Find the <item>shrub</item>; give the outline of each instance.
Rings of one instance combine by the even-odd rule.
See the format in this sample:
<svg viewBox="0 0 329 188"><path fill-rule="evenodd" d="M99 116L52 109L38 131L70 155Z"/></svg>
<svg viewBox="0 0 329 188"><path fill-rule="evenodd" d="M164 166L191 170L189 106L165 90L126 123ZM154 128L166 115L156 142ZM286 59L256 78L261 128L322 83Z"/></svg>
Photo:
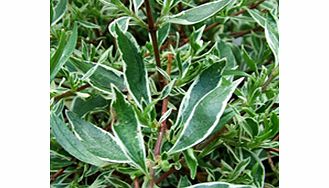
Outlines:
<svg viewBox="0 0 329 188"><path fill-rule="evenodd" d="M263 1L225 0L206 1L190 0L186 1L174 0L135 0L131 1L109 0L52 0L50 11L51 56L50 60L51 114L51 152L51 187L200 187L278 187L278 118L278 2L274 0Z"/></svg>

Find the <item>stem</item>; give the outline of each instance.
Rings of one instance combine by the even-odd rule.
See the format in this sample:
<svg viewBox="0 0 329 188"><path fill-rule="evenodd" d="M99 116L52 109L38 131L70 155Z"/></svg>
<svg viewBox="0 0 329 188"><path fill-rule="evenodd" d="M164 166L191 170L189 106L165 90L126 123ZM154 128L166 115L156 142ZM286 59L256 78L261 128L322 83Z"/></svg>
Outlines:
<svg viewBox="0 0 329 188"><path fill-rule="evenodd" d="M72 96L76 93L74 92L78 92L87 88L90 87L90 84L86 84L80 87L75 90L70 90L64 93L54 97L54 100L57 101L61 99L67 97Z"/></svg>
<svg viewBox="0 0 329 188"><path fill-rule="evenodd" d="M145 4L148 21L148 29L151 36L152 43L153 47L156 64L158 68L161 68L161 63L159 49L156 34L157 29L154 21L150 5L149 0L144 0L144 4ZM159 78L159 82L160 88L161 90L164 86L165 81L163 76L159 73L158 78Z"/></svg>
<svg viewBox="0 0 329 188"><path fill-rule="evenodd" d="M138 178L137 176L134 180L134 188L139 188L139 183Z"/></svg>
<svg viewBox="0 0 329 188"><path fill-rule="evenodd" d="M55 181L57 177L64 173L65 169L65 167L60 169L58 171L50 177L51 182Z"/></svg>
<svg viewBox="0 0 329 188"><path fill-rule="evenodd" d="M158 184L168 177L170 175L176 171L177 170L173 167L171 168L170 169L170 170L161 175L155 182L157 184Z"/></svg>
<svg viewBox="0 0 329 188"><path fill-rule="evenodd" d="M163 141L163 136L167 128L166 119L161 123L161 125L158 136L154 151L154 154L156 158L159 156L160 156L161 147L162 139ZM163 115L167 112L168 100L169 100L167 96L163 101L162 104L162 110L161 114ZM170 75L172 62L173 56L172 54L168 54L168 58L167 71L168 75ZM167 84L167 81L165 81L165 84Z"/></svg>

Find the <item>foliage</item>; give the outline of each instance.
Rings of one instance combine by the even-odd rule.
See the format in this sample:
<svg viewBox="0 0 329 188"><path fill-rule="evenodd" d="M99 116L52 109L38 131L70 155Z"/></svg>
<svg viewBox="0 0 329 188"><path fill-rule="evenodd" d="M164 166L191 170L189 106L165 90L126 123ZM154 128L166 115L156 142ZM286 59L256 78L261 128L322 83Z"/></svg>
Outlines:
<svg viewBox="0 0 329 188"><path fill-rule="evenodd" d="M278 187L278 138L279 134L278 87L279 64L278 53L278 0L220 0L212 1L190 0L131 0L51 0L50 15L50 88L51 133L50 138L51 187L193 187L240 188L260 187Z"/></svg>

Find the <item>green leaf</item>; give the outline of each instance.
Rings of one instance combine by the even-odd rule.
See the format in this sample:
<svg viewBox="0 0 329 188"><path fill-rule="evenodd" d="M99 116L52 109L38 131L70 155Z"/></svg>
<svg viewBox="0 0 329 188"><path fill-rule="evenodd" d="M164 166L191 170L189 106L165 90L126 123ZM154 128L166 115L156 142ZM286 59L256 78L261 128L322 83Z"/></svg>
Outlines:
<svg viewBox="0 0 329 188"><path fill-rule="evenodd" d="M140 6L143 4L144 0L133 0L133 2L135 13L137 13Z"/></svg>
<svg viewBox="0 0 329 188"><path fill-rule="evenodd" d="M161 15L167 15L170 10L171 7L174 1L175 0L164 0L163 3L162 10L161 11Z"/></svg>
<svg viewBox="0 0 329 188"><path fill-rule="evenodd" d="M228 5L231 0L219 0L217 1L211 2L203 4L181 12L181 13L168 17L168 22L175 23L175 24L190 25L195 24L205 20L210 17L214 15L220 11Z"/></svg>
<svg viewBox="0 0 329 188"><path fill-rule="evenodd" d="M254 186L248 185L240 185L232 184L224 182L209 182L207 183L201 183L194 185L186 187L187 188L255 188Z"/></svg>
<svg viewBox="0 0 329 188"><path fill-rule="evenodd" d="M255 61L250 57L248 53L245 49L246 48L242 47L243 57L243 58L248 66L252 71L257 71L257 65Z"/></svg>
<svg viewBox="0 0 329 188"><path fill-rule="evenodd" d="M186 187L191 185L191 183L188 178L187 176L181 176L177 186L179 188Z"/></svg>
<svg viewBox="0 0 329 188"><path fill-rule="evenodd" d="M67 117L71 124L76 135L90 152L101 159L105 161L116 163L128 163L129 161L121 149L116 140L111 134L100 128L88 122L83 120L76 114L70 111L66 111Z"/></svg>
<svg viewBox="0 0 329 188"><path fill-rule="evenodd" d="M111 84L113 84L121 90L124 90L126 87L124 83L123 73L117 70L107 66L100 64L99 64L96 69L97 70L94 70L93 74L89 76L88 81L91 85L97 89L106 93L111 93ZM75 67L84 73L86 73L95 66L97 65L93 63L84 63L73 60L71 61L70 61Z"/></svg>
<svg viewBox="0 0 329 188"><path fill-rule="evenodd" d="M279 35L278 33L276 20L271 16L268 16L268 19L266 20L265 27L265 34L266 40L268 44L274 55L277 64L279 62L278 58L279 48Z"/></svg>
<svg viewBox="0 0 329 188"><path fill-rule="evenodd" d="M115 94L115 99L112 103L112 107L115 112L117 120L113 127L113 131L115 135L118 139L121 147L124 151L127 157L132 161L135 166L145 173L147 172L146 163L146 155L143 137L141 130L141 126L138 120L137 115L132 106L125 100L123 95L117 88L113 87L113 90Z"/></svg>
<svg viewBox="0 0 329 188"><path fill-rule="evenodd" d="M225 85L223 84L218 86L206 94L195 104L191 113L186 122L184 121L184 127L173 147L170 149L169 153L174 153L185 150L189 148L194 146L202 141L210 135L218 123L220 118L224 111L226 106L234 91L239 84L243 79L243 77L229 85Z"/></svg>
<svg viewBox="0 0 329 188"><path fill-rule="evenodd" d="M118 45L124 61L124 74L125 82L129 92L136 103L142 110L142 106L143 100L147 104L151 102L151 97L148 78L147 71L145 66L141 55L133 42L116 26L116 29Z"/></svg>
<svg viewBox="0 0 329 188"><path fill-rule="evenodd" d="M101 29L101 27L100 26L90 22L82 20L81 19L78 23L83 26L90 29Z"/></svg>
<svg viewBox="0 0 329 188"><path fill-rule="evenodd" d="M159 47L164 43L167 38L168 37L171 26L171 24L169 23L164 24L161 28L160 27L157 31L157 37L158 45Z"/></svg>
<svg viewBox="0 0 329 188"><path fill-rule="evenodd" d="M98 108L102 108L106 107L108 103L106 99L105 99L100 95L95 95L97 96L92 96L86 99L81 99L83 98L77 97L75 98L72 104L72 111L78 115L80 117L89 112Z"/></svg>
<svg viewBox="0 0 329 188"><path fill-rule="evenodd" d="M59 52L63 52L58 54L56 53L51 57L50 64L50 80L52 81L55 77L56 75L69 58L70 56L73 52L75 48L78 36L78 28L77 23L75 23L73 29L72 33L66 44L64 49L58 48ZM61 38L61 40L65 40L65 38ZM61 44L59 47L63 47ZM61 41L60 41L60 44L63 42Z"/></svg>
<svg viewBox="0 0 329 188"><path fill-rule="evenodd" d="M241 160L235 168L233 172L232 173L231 175L230 173L229 179L232 181L239 177L241 173L242 175L242 173L246 168L250 162L250 158L246 158L246 159Z"/></svg>
<svg viewBox="0 0 329 188"><path fill-rule="evenodd" d="M264 18L258 10L252 9L247 9L248 12L251 16L261 27L265 28L266 18Z"/></svg>
<svg viewBox="0 0 329 188"><path fill-rule="evenodd" d="M54 8L54 12L52 17L51 26L52 26L58 22L64 15L67 8L67 0L59 0L57 4Z"/></svg>
<svg viewBox="0 0 329 188"><path fill-rule="evenodd" d="M180 123L186 122L187 119L191 113L194 107L199 101L203 96L213 89L218 86L219 82L220 82L222 69L224 65L225 65L223 61L222 61L215 63L203 71L196 79L189 88L186 94L182 100L179 110L176 123L172 128L180 127Z"/></svg>
<svg viewBox="0 0 329 188"><path fill-rule="evenodd" d="M187 165L190 170L190 175L191 179L194 179L196 175L197 171L198 162L194 154L193 149L190 148L183 152L185 160L185 161Z"/></svg>
<svg viewBox="0 0 329 188"><path fill-rule="evenodd" d="M116 38L117 36L115 29L115 26L118 25L120 29L124 32L126 32L128 30L129 22L131 18L132 17L125 16L123 17L121 17L116 19L112 22L110 23L108 28L111 35Z"/></svg>
<svg viewBox="0 0 329 188"><path fill-rule="evenodd" d="M61 119L53 113L51 113L50 122L52 130L52 132L55 136L56 140L66 151L79 160L84 162L90 164L97 166L105 166L107 163L103 161L94 155L86 149L86 148L79 139L75 136L74 135L65 124L62 119Z"/></svg>
<svg viewBox="0 0 329 188"><path fill-rule="evenodd" d="M229 69L229 70L235 67L237 63L235 57L231 48L230 45L225 42L221 40L217 42L217 49L219 53L219 57L222 58L226 58L226 65L225 69Z"/></svg>

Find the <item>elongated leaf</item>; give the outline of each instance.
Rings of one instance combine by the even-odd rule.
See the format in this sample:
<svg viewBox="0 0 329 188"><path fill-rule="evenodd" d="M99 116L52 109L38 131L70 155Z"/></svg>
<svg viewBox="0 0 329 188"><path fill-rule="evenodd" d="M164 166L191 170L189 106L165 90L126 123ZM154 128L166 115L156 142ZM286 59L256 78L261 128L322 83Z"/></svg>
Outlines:
<svg viewBox="0 0 329 188"><path fill-rule="evenodd" d="M93 74L89 76L89 83L95 87L95 88L105 92L107 93L111 93L111 84L113 84L121 90L123 90L126 88L124 82L123 73L110 67L103 65L100 64L96 69ZM73 60L74 61L70 61L74 66L75 67L84 73L86 73L92 68L97 65L94 64L78 62Z"/></svg>
<svg viewBox="0 0 329 188"><path fill-rule="evenodd" d="M226 67L224 68L229 70L235 67L236 65L236 60L232 50L230 46L230 45L225 42L221 40L217 43L217 49L220 55L220 58L226 58L227 60Z"/></svg>
<svg viewBox="0 0 329 188"><path fill-rule="evenodd" d="M221 76L221 72L224 65L223 61L222 61L215 63L203 71L196 79L192 84L188 90L182 101L180 106L176 123L173 128L176 128L176 126L180 126L180 124L185 122L190 114L191 114L193 108L200 99L206 94L213 89L219 84Z"/></svg>
<svg viewBox="0 0 329 188"><path fill-rule="evenodd" d="M88 150L89 151L96 156L100 157L102 160L110 162L119 163L125 163L129 162L125 155L117 143L115 138L110 134L102 129L90 123L83 120L76 114L72 112L68 111L66 113L69 120L73 128L73 130Z"/></svg>
<svg viewBox="0 0 329 188"><path fill-rule="evenodd" d="M79 23L80 24L85 27L88 28L93 29L97 28L95 29L101 29L101 27L100 26L93 23L86 21L83 20L79 21Z"/></svg>
<svg viewBox="0 0 329 188"><path fill-rule="evenodd" d="M143 101L147 104L151 102L151 97L147 72L141 55L136 47L132 41L116 26L116 31L118 42L118 46L122 54L122 57L124 61L124 76L126 85L132 97L140 108L142 109L142 105Z"/></svg>
<svg viewBox="0 0 329 188"><path fill-rule="evenodd" d="M108 103L102 96L98 95L97 96L93 96L86 99L85 100L79 97L76 97L73 102L72 107L72 111L78 115L80 117L87 113L88 112L93 110L99 108L105 107Z"/></svg>
<svg viewBox="0 0 329 188"><path fill-rule="evenodd" d="M214 15L218 12L220 11L228 5L231 0L217 0L219 1L210 2L184 11L178 14L169 17L168 21L172 23L180 24L185 25L190 25L198 23L205 20L210 17Z"/></svg>
<svg viewBox="0 0 329 188"><path fill-rule="evenodd" d="M187 188L255 188L254 186L248 185L240 185L232 184L224 182L210 182L208 183L201 183L194 185L186 187Z"/></svg>
<svg viewBox="0 0 329 188"><path fill-rule="evenodd" d="M277 64L279 62L278 58L279 48L279 37L277 29L277 24L274 18L271 17L273 16L268 16L268 19L266 20L265 27L265 34L266 40L268 44L274 55Z"/></svg>
<svg viewBox="0 0 329 188"><path fill-rule="evenodd" d="M265 28L266 18L264 18L258 10L252 9L247 9L248 12L251 16L261 27Z"/></svg>
<svg viewBox="0 0 329 188"><path fill-rule="evenodd" d="M90 164L97 166L103 166L107 164L107 163L103 161L88 151L86 148L79 139L75 136L74 135L60 118L53 113L51 113L50 123L51 125L52 131L56 139L56 140L66 151L79 160L84 162Z"/></svg>
<svg viewBox="0 0 329 188"><path fill-rule="evenodd" d="M158 31L157 29L157 38L159 48L163 43L164 43L168 36L171 26L171 24L169 23L167 23L160 28L159 29Z"/></svg>
<svg viewBox="0 0 329 188"><path fill-rule="evenodd" d="M177 187L180 188L186 187L192 185L187 176L181 176L181 177L178 183Z"/></svg>
<svg viewBox="0 0 329 188"><path fill-rule="evenodd" d="M52 17L51 26L57 23L63 16L64 15L67 8L67 0L59 0L57 4L54 8L54 12Z"/></svg>
<svg viewBox="0 0 329 188"><path fill-rule="evenodd" d="M146 155L143 137L141 130L141 126L138 120L137 115L134 110L132 106L127 102L125 100L123 95L117 88L113 87L113 90L115 94L115 99L112 103L112 107L114 110L116 115L117 121L113 127L113 131L115 135L118 139L121 147L124 151L126 155L141 171L145 173L147 172L146 165Z"/></svg>
<svg viewBox="0 0 329 188"><path fill-rule="evenodd" d="M194 179L196 175L197 170L198 162L193 152L193 149L189 149L183 152L185 160L187 165L190 170L190 175L191 179Z"/></svg>
<svg viewBox="0 0 329 188"><path fill-rule="evenodd" d="M221 85L212 90L202 97L198 103L194 106L192 111L190 115L184 124L184 127L182 131L174 145L170 150L169 153L174 153L185 150L199 143L209 136L219 122L220 118L224 111L226 106L234 91L239 84L243 79L243 77L229 85Z"/></svg>
<svg viewBox="0 0 329 188"><path fill-rule="evenodd" d="M73 52L75 48L78 36L78 27L76 22L74 25L73 31L64 49L56 49L58 50L62 50L62 52L59 59L57 56L53 56L51 59L50 64L50 80L53 80L61 68L66 62L69 58L70 56Z"/></svg>
<svg viewBox="0 0 329 188"><path fill-rule="evenodd" d="M134 9L137 14L139 7L143 4L144 0L133 0Z"/></svg>
<svg viewBox="0 0 329 188"><path fill-rule="evenodd" d="M117 36L115 29L115 25L118 25L123 32L126 32L128 30L129 22L131 18L132 17L124 16L126 17L121 17L116 19L112 22L110 24L108 28L111 35L116 38Z"/></svg>

